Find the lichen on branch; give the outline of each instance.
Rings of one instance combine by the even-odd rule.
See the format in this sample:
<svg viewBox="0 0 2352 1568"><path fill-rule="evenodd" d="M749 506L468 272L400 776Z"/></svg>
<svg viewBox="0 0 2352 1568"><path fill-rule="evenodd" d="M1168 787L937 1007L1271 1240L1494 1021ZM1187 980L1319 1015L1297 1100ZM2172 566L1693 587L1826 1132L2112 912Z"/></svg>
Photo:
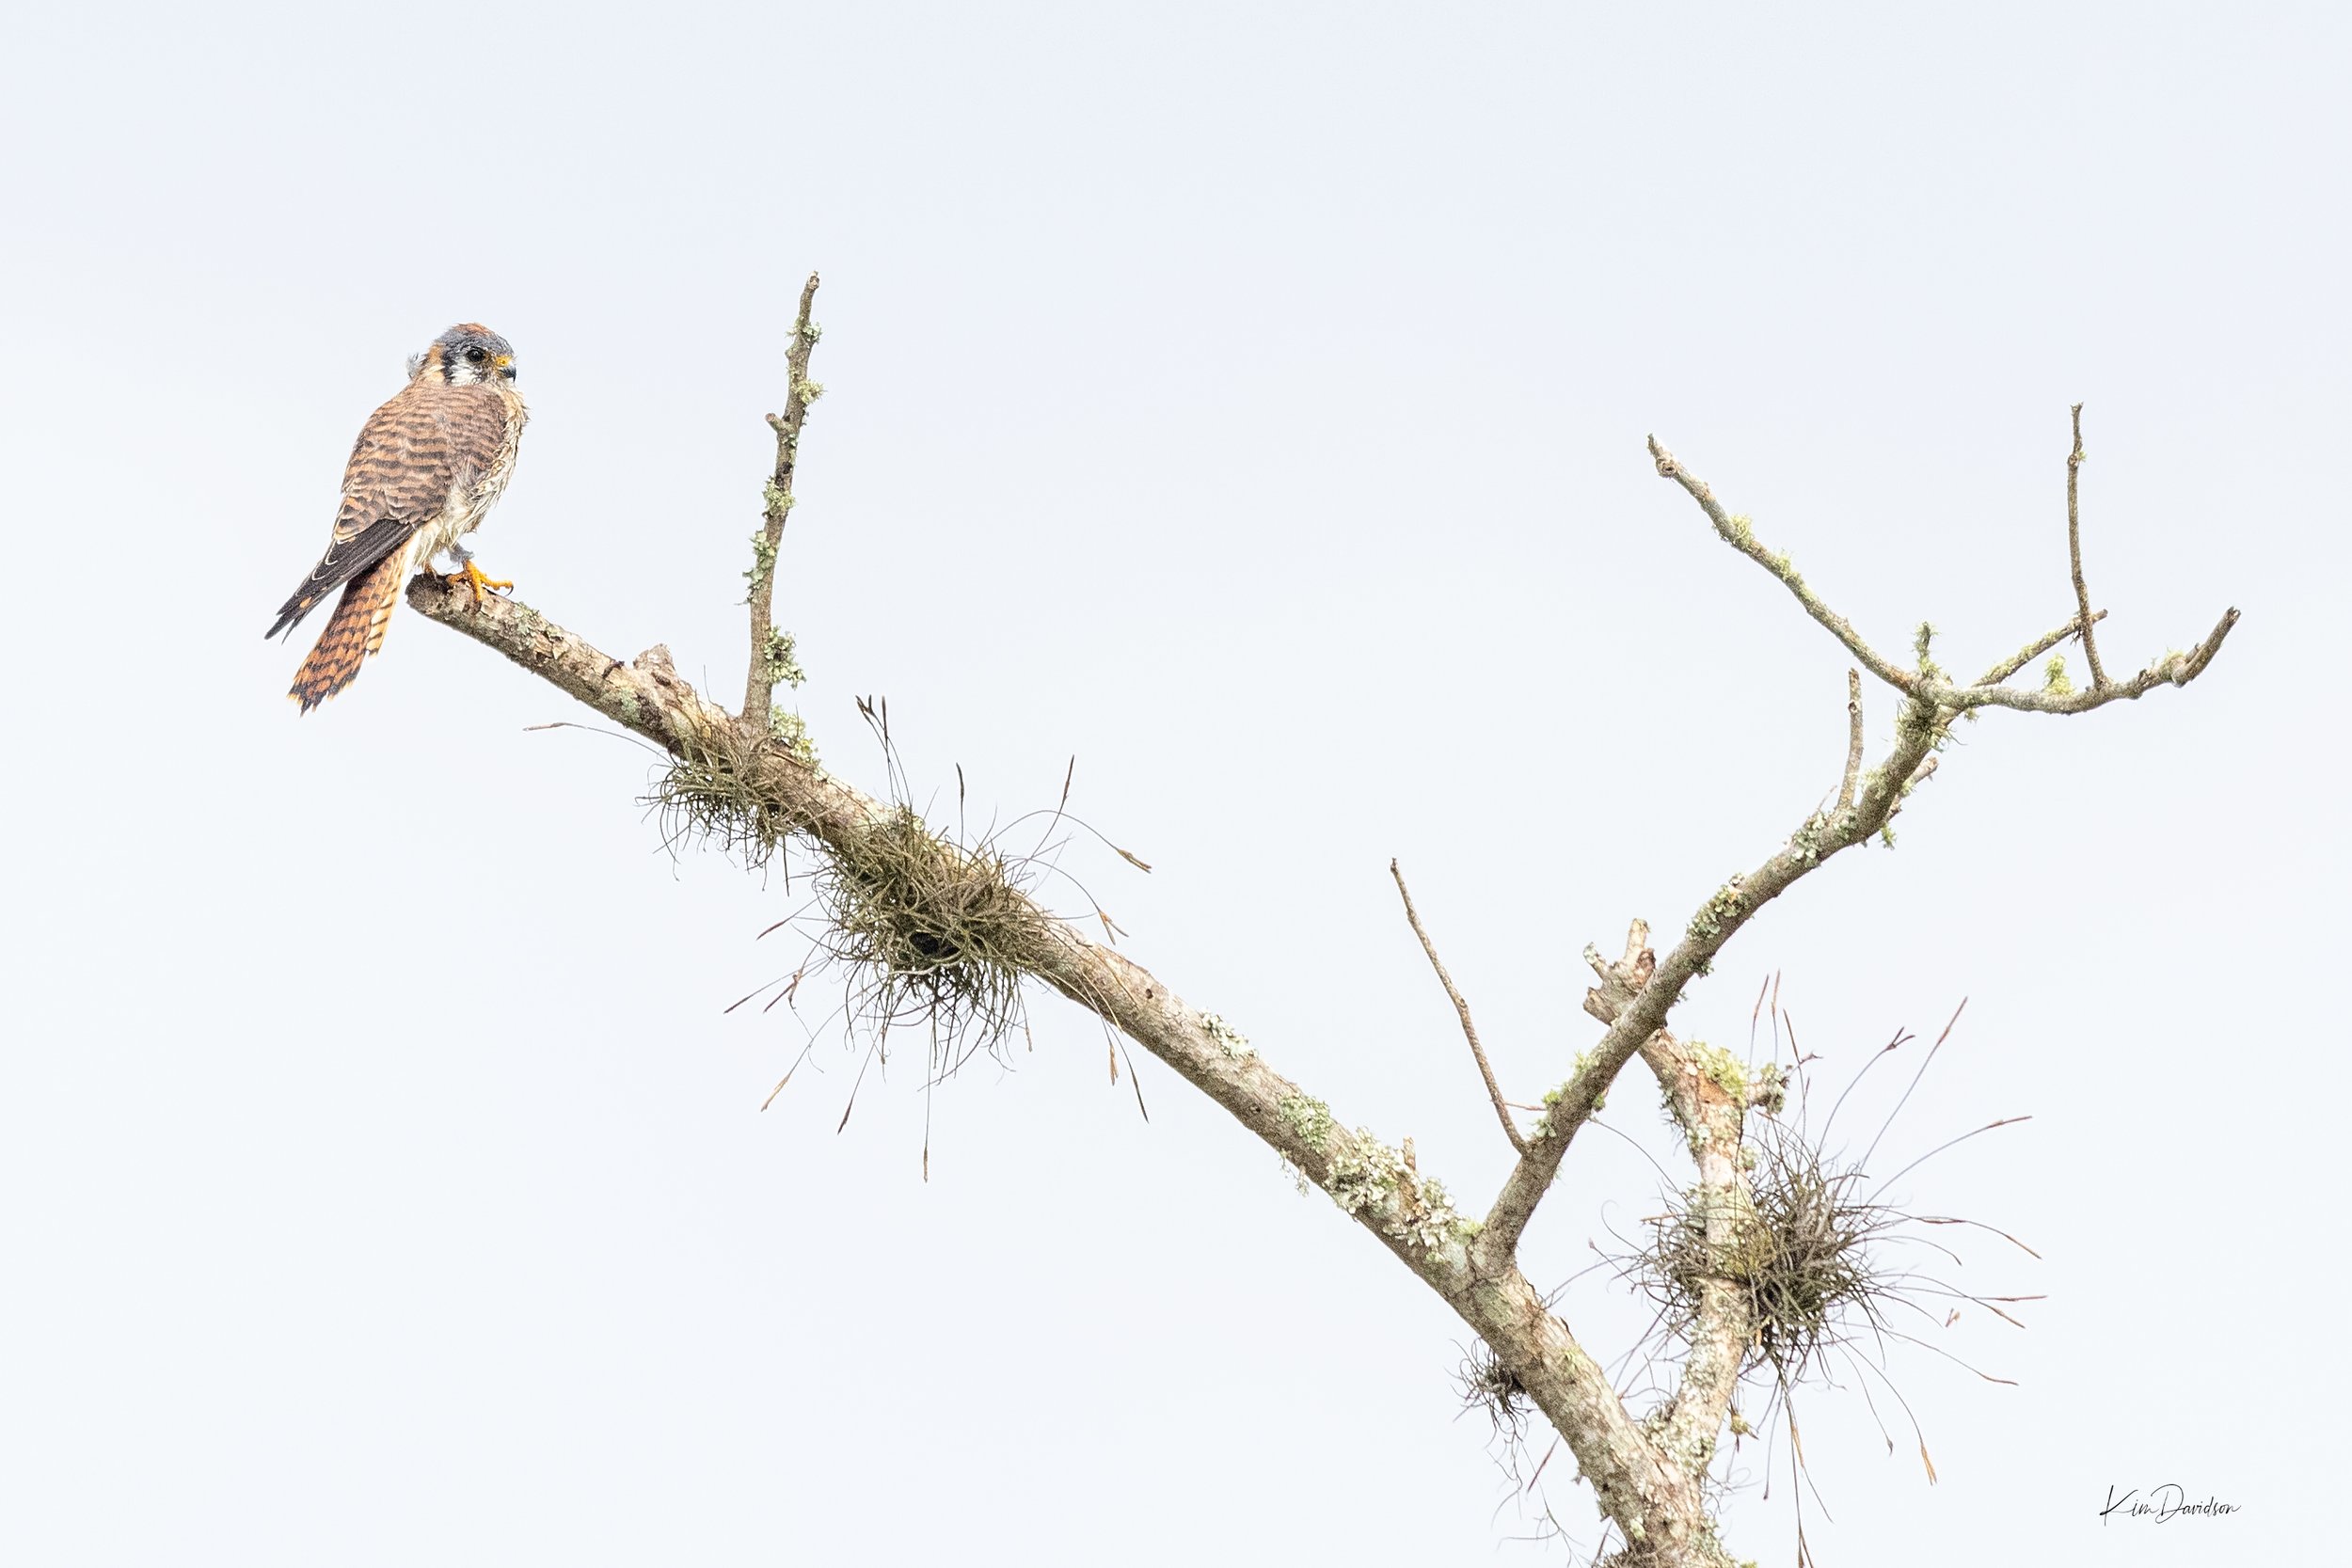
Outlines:
<svg viewBox="0 0 2352 1568"><path fill-rule="evenodd" d="M820 277L812 272L803 288L787 354L787 395L783 414L768 416L776 444L773 468L763 487L762 525L753 537L754 562L745 574L749 584L750 657L741 719L746 728L757 735L771 732L774 687L787 677L777 673L772 644L774 591L777 559L786 525L796 503L794 485L801 437L808 408L823 391L807 378L811 355L822 333L811 314ZM805 746L805 729L793 725L788 731Z"/></svg>

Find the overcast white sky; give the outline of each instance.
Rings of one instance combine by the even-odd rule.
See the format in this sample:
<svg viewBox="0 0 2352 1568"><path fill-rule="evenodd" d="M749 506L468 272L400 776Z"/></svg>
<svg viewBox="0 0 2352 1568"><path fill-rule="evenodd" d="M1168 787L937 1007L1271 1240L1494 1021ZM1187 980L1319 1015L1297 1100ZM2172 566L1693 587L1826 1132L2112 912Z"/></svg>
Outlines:
<svg viewBox="0 0 2352 1568"><path fill-rule="evenodd" d="M13 530L6 1091L0 1098L0 1556L34 1564L1542 1562L1474 1417L1455 1420L1459 1324L1324 1199L1295 1196L1265 1149L1149 1060L1145 1124L1086 1018L1043 1002L1032 1052L939 1092L926 1185L920 1079L900 1062L835 1136L856 1063L834 1043L762 1115L803 1034L787 1015L721 1012L791 959L754 936L792 905L716 857L662 854L634 748L539 723L585 717L548 687L405 610L356 689L305 721L281 697L298 653L257 635L322 545L351 436L430 336L481 319L516 343L534 421L481 559L544 611L624 656L660 640L724 694L740 683L741 589L798 280L822 269L820 379L779 599L812 676L801 703L829 764L880 785L853 697L885 693L914 780L1009 816L1052 801L1074 753L1076 810L1156 869L1071 852L1143 962L1483 1208L1509 1156L1386 881L1399 855L1514 1094L1533 1100L1592 1037L1577 950L1644 914L1666 932L1835 787L1846 659L1649 467L1653 431L1883 645L1932 616L1952 666L1979 667L2065 617L2065 405L2086 400L2088 562L2113 668L2191 642L2232 603L2246 618L2207 680L2079 720L1988 719L1904 816L1899 848L1845 859L1753 925L1677 1017L1686 1033L1737 1045L1770 972L1833 1087L1897 1029L1967 1015L1885 1146L1905 1160L1998 1115L2033 1115L1904 1179L1915 1206L2000 1224L2043 1255L1970 1247L1966 1281L2036 1303L2023 1334L1972 1312L1934 1342L2020 1386L1996 1387L1916 1349L1893 1362L1943 1478L1928 1486L1899 1415L1892 1457L1852 1391L1804 1406L1821 1563L2254 1563L2340 1536L2341 768L2346 24L2338 7L1225 7L28 8L0 25L2 461ZM1529 1264L1549 1285L1657 1210L1655 1100L1630 1080L1538 1222ZM1786 1451L1728 1515L1741 1555L1792 1560ZM2099 1523L2107 1490L2170 1482L2243 1506L2227 1520ZM1596 1275L1562 1309L1605 1357L1643 1321ZM1594 1515L1561 1459L1546 1481L1589 1557Z"/></svg>

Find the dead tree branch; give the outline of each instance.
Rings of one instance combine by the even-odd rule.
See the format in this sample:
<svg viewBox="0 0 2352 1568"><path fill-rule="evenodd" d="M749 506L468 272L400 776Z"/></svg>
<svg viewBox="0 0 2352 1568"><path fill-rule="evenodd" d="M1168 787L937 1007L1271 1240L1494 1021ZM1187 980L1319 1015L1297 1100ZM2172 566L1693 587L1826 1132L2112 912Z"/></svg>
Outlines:
<svg viewBox="0 0 2352 1568"><path fill-rule="evenodd" d="M1526 1154L1527 1144L1517 1128L1479 1039L1467 1001L1455 986L1422 924L1396 860L1392 858L1391 870L1400 893L1409 923L1442 986L1457 1012L1464 1035L1506 1137L1518 1153Z"/></svg>
<svg viewBox="0 0 2352 1568"><path fill-rule="evenodd" d="M1933 706L1914 697L1903 706L1895 747L1868 776L1854 804L1833 812L1815 812L1794 830L1784 847L1745 874L1735 874L1700 906L1686 927L1685 935L1615 1011L1616 1016L1581 1068L1545 1098L1549 1108L1530 1136L1530 1151L1514 1166L1487 1216L1477 1246L1489 1262L1514 1257L1525 1227L1554 1179L1570 1143L1627 1061L1651 1039L1691 979L1709 969L1714 957L1760 908L1837 854L1883 829L1942 734Z"/></svg>
<svg viewBox="0 0 2352 1568"><path fill-rule="evenodd" d="M2230 608L2204 640L2189 652L2169 652L2124 683L2107 682L2078 690L2025 691L1988 682L1960 688L1936 673L1901 671L1866 643L1846 620L1823 604L1796 574L1788 558L1766 550L1756 540L1747 518L1728 514L1707 485L1651 436L1648 447L1661 475L1674 480L1697 501L1722 538L1783 581L1813 618L1828 629L1874 674L1902 693L1955 713L1989 705L2046 714L2084 713L2116 701L2136 699L2161 685L2185 686L2203 672L2238 619L2238 610ZM2093 617L2085 604L2059 637L2080 628L2086 635Z"/></svg>
<svg viewBox="0 0 2352 1568"><path fill-rule="evenodd" d="M1811 618L1830 631L1873 675L1907 695L1914 689L1915 677L1871 647L1844 618L1829 608L1805 583L1787 555L1770 550L1756 537L1750 518L1725 511L1706 483L1686 470L1652 436L1647 444L1660 476L1675 480L1700 506L1721 538L1782 581Z"/></svg>
<svg viewBox="0 0 2352 1568"><path fill-rule="evenodd" d="M762 527L753 539L754 563L749 573L750 646L742 721L754 734L765 734L771 724L774 686L787 679L797 679L790 640L773 626L774 579L781 542L795 499L793 487L801 435L809 404L821 395L822 388L807 379L811 357L821 332L811 314L820 277L812 272L803 289L787 360L788 381L784 414L767 416L777 444L774 467L765 489Z"/></svg>
<svg viewBox="0 0 2352 1568"><path fill-rule="evenodd" d="M1344 1128L1328 1109L1136 962L1035 908L1032 943L1022 957L1026 972L1106 1022L1174 1069L1294 1165L1434 1290L1495 1353L1559 1431L1612 1517L1651 1520L1661 1541L1700 1540L1706 1517L1697 1477L1666 1460L1642 1432L1600 1366L1579 1345L1514 1260L1498 1267L1473 1263L1469 1242L1478 1227L1456 1211L1442 1184L1366 1131ZM421 613L485 644L674 754L684 756L742 743L744 780L817 847L854 850L859 836L890 828L898 810L822 772L777 737L743 736L734 718L679 678L660 646L627 661L607 654L518 601L492 596L479 605L427 573L409 583L407 602Z"/></svg>
<svg viewBox="0 0 2352 1568"><path fill-rule="evenodd" d="M1859 672L1850 668L1848 677L1849 750L1836 803L1840 812L1852 806L1865 752L1864 716Z"/></svg>
<svg viewBox="0 0 2352 1568"><path fill-rule="evenodd" d="M1997 685L2008 680L2034 659L2057 647L2068 638L2076 635L2083 624L2078 615L1992 667L1973 684L1977 686ZM2093 624L2106 618L2107 611L2101 610L2089 617Z"/></svg>
<svg viewBox="0 0 2352 1568"><path fill-rule="evenodd" d="M2094 689L2104 689L2108 683L2095 646L2091 625L2093 619L2082 562L2077 495L2079 469L2086 458L2081 433L2082 403L2071 406L2073 447L2067 462L2067 508L2070 562L2084 651Z"/></svg>
<svg viewBox="0 0 2352 1568"><path fill-rule="evenodd" d="M1705 898L1662 960L1636 920L1622 958L1608 964L1587 950L1598 981L1585 1003L1605 1033L1546 1100L1543 1118L1523 1137L1513 1123L1463 1001L1430 942L1392 862L1408 919L1451 999L1518 1159L1482 1222L1463 1215L1438 1180L1422 1172L1408 1139L1394 1147L1343 1122L1215 1016L1189 1006L1149 971L1004 885L990 891L1010 913L998 929L1007 962L1073 1001L1168 1065L1331 1197L1454 1309L1560 1433L1604 1513L1627 1537L1629 1561L1722 1568L1731 1560L1715 1539L1706 1496L1710 1457L1753 1345L1749 1308L1726 1277L1703 1277L1680 1382L1664 1409L1642 1422L1519 1267L1518 1243L1574 1139L1625 1064L1639 1053L1659 1079L1698 1164L1708 1246L1737 1231L1749 1194L1740 1144L1746 1109L1772 1101L1701 1047L1676 1041L1664 1022L1685 989L1762 908L1834 857L1884 832L1909 793L1931 773L1952 721L1976 706L2072 714L2196 678L2236 620L2233 610L2194 651L2166 655L2131 681L2028 693L2000 684L2041 652L2094 623L2086 600L2070 622L1971 686L1954 686L1930 659L1925 627L1915 671L1885 660L1653 439L1657 469L1692 496L1724 540L1773 573L1863 666L1902 694L1893 745L1874 769L1861 771L1858 677L1850 685L1850 756L1837 804L1804 816L1777 849ZM818 389L806 381L815 277L801 295L786 414L773 419L779 451L753 574L753 662L742 716L732 715L681 679L660 646L626 661L604 653L523 603L458 593L429 573L406 589L415 610L485 644L706 774L723 770L728 799L747 802L766 838L787 838L854 877L884 838L894 865L937 857L943 876L911 883L967 884L988 872L954 843L933 838L905 806L877 800L816 767L806 747L770 723L774 630L769 608L802 420Z"/></svg>

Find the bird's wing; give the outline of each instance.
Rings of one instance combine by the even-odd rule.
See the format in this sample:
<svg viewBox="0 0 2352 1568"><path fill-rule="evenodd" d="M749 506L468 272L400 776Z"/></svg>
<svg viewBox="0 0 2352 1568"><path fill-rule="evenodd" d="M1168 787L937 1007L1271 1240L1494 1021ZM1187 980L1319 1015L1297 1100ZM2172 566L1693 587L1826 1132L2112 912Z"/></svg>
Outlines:
<svg viewBox="0 0 2352 1568"><path fill-rule="evenodd" d="M483 470L487 454L495 454L503 427L487 420L480 399L454 395L459 389L413 383L372 415L356 442L346 468L342 504L326 554L285 603L266 636L274 637L298 624L324 597L404 549L418 531L441 515L456 482Z"/></svg>
<svg viewBox="0 0 2352 1568"><path fill-rule="evenodd" d="M345 584L342 598L315 646L301 664L289 693L307 713L352 684L364 658L376 653L381 646L416 544L413 537Z"/></svg>

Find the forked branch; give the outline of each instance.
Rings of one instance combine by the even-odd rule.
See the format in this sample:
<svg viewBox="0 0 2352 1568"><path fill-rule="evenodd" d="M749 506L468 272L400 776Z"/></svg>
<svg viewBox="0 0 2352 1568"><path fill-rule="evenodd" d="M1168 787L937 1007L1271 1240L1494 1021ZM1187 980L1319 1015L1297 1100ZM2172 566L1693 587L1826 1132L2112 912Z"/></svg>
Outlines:
<svg viewBox="0 0 2352 1568"><path fill-rule="evenodd" d="M1973 684L1979 686L1996 685L2009 679L2029 663L2078 633L2083 624L2079 615L2060 626L2038 639L1991 668ZM2090 621L2093 624L2106 618L2107 612L2103 610L2090 614Z"/></svg>
<svg viewBox="0 0 2352 1568"><path fill-rule="evenodd" d="M1546 1097L1549 1108L1490 1211L1477 1243L1480 1259L1490 1265L1515 1257L1523 1229L1555 1177L1569 1143L1625 1065L1661 1028L1690 979L1704 972L1733 934L1765 903L1839 852L1884 830L1912 788L1932 771L1949 725L1962 712L1988 705L2053 713L2082 713L2118 700L2137 698L2160 684L2185 685L2207 668L2238 616L2233 608L2193 651L2166 655L2131 680L2076 691L2022 691L1998 684L2033 657L2072 634L2087 635L2098 617L2082 601L2070 623L1994 668L1980 683L1958 687L1927 661L1924 627L1919 669L1903 671L1877 652L1806 585L1786 557L1764 547L1746 518L1727 512L1706 483L1688 470L1653 436L1647 445L1660 475L1673 480L1696 501L1721 538L1780 579L1805 610L1871 672L1904 694L1894 748L1851 798L1841 788L1838 808L1807 816L1781 849L1749 873L1732 878L1698 910L1679 942L1625 1003L1581 1069Z"/></svg>
<svg viewBox="0 0 2352 1568"><path fill-rule="evenodd" d="M2136 699L2161 685L2185 686L2209 665L2239 616L2235 608L2228 610L2206 638L2187 652L2169 651L2125 682L2099 681L2082 689L2026 691L1989 680L1963 687L1931 671L1909 672L1895 666L1863 641L1846 619L1828 608L1803 581L1785 556L1769 551L1757 541L1747 518L1727 513L1704 481L1689 471L1652 436L1648 447L1661 475L1674 480L1697 501L1722 538L1783 581L1813 618L1833 633L1872 673L1902 692L1954 714L1985 706L2054 714L2084 713L2116 701ZM2086 636L2099 616L2090 613L2085 597L2074 618L2043 645L2044 649L2078 630Z"/></svg>

